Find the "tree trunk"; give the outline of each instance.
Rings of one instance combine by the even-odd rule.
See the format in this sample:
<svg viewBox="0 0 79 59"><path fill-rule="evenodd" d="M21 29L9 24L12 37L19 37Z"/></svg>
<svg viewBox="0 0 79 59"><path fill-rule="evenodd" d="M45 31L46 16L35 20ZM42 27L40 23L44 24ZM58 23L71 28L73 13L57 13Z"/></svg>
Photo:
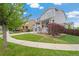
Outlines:
<svg viewBox="0 0 79 59"><path fill-rule="evenodd" d="M3 47L6 48L7 48L8 45L7 41L8 37L7 32L8 30L6 25L2 25L3 37L3 41L4 39L3 43Z"/></svg>

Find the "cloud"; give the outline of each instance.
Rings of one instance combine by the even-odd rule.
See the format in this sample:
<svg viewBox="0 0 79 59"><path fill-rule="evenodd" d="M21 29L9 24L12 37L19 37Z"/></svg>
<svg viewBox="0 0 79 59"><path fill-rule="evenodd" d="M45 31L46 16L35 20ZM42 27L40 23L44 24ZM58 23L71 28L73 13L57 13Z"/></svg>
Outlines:
<svg viewBox="0 0 79 59"><path fill-rule="evenodd" d="M27 5L28 5L32 8L44 9L44 7L42 5L41 7L39 3L27 3Z"/></svg>
<svg viewBox="0 0 79 59"><path fill-rule="evenodd" d="M42 6L40 6L40 9L44 9L44 7Z"/></svg>
<svg viewBox="0 0 79 59"><path fill-rule="evenodd" d="M79 27L79 22L75 22L77 23L74 23L74 27Z"/></svg>
<svg viewBox="0 0 79 59"><path fill-rule="evenodd" d="M27 12L22 13L25 14L27 14Z"/></svg>
<svg viewBox="0 0 79 59"><path fill-rule="evenodd" d="M55 5L62 5L62 3L52 3Z"/></svg>
<svg viewBox="0 0 79 59"><path fill-rule="evenodd" d="M68 18L74 18L72 17L76 18L79 18L79 11L70 11L72 12L67 12L66 14Z"/></svg>
<svg viewBox="0 0 79 59"><path fill-rule="evenodd" d="M40 6L40 5L36 3L34 3L30 4L30 7L33 8L39 8Z"/></svg>
<svg viewBox="0 0 79 59"><path fill-rule="evenodd" d="M74 27L79 27L79 19L78 21L79 17L79 11L70 11L72 12L67 12L66 14L68 18L68 19L75 20L73 21L74 23Z"/></svg>

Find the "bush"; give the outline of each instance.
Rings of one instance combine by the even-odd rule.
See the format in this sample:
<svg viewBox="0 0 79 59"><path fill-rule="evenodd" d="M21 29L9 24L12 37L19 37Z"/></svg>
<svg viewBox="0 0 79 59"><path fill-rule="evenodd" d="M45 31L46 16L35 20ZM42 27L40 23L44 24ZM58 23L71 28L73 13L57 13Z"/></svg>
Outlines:
<svg viewBox="0 0 79 59"><path fill-rule="evenodd" d="M79 36L79 30L75 29L76 30L72 29L66 29L66 31L64 33L68 34L73 35Z"/></svg>

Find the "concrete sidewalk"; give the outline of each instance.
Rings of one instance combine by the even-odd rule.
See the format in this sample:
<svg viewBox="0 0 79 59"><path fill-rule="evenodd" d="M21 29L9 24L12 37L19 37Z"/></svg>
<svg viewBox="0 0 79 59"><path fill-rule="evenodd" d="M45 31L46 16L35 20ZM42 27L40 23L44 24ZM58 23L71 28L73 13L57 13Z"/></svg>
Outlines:
<svg viewBox="0 0 79 59"><path fill-rule="evenodd" d="M11 36L16 35L27 34L36 34L38 32L25 32L21 33L18 33L10 34Z"/></svg>
<svg viewBox="0 0 79 59"><path fill-rule="evenodd" d="M79 44L56 44L48 43L36 42L31 41L21 40L16 39L9 36L8 35L8 40L6 41L10 42L21 45L26 46L38 48L48 49L55 50L68 50L75 51L79 51ZM12 34L14 35L27 34L25 33L20 33L18 34Z"/></svg>
<svg viewBox="0 0 79 59"><path fill-rule="evenodd" d="M24 40L20 40L12 38L9 38L8 42L10 42L21 45L26 46L38 48L48 49L55 50L66 50L79 51L79 44L56 44L48 43L36 42L28 41Z"/></svg>

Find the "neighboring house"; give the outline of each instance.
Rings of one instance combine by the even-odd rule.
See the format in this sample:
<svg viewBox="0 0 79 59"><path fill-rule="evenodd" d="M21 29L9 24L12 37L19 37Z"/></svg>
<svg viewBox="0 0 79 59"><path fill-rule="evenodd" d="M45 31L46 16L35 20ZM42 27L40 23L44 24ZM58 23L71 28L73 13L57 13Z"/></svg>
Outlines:
<svg viewBox="0 0 79 59"><path fill-rule="evenodd" d="M42 30L40 31L44 32L44 31L47 32L49 31L45 31L47 30L47 28L48 23L53 23L53 22L62 26L64 26L65 20L66 20L66 16L63 10L61 10L54 8L50 8L48 9L42 14L40 18L37 19L40 20L40 24L42 28ZM45 29L45 28L46 28L46 29Z"/></svg>
<svg viewBox="0 0 79 59"><path fill-rule="evenodd" d="M29 21L23 24L22 25L20 29L21 31L25 31L32 30L32 28L36 23L36 21L34 20L30 20L32 21Z"/></svg>

